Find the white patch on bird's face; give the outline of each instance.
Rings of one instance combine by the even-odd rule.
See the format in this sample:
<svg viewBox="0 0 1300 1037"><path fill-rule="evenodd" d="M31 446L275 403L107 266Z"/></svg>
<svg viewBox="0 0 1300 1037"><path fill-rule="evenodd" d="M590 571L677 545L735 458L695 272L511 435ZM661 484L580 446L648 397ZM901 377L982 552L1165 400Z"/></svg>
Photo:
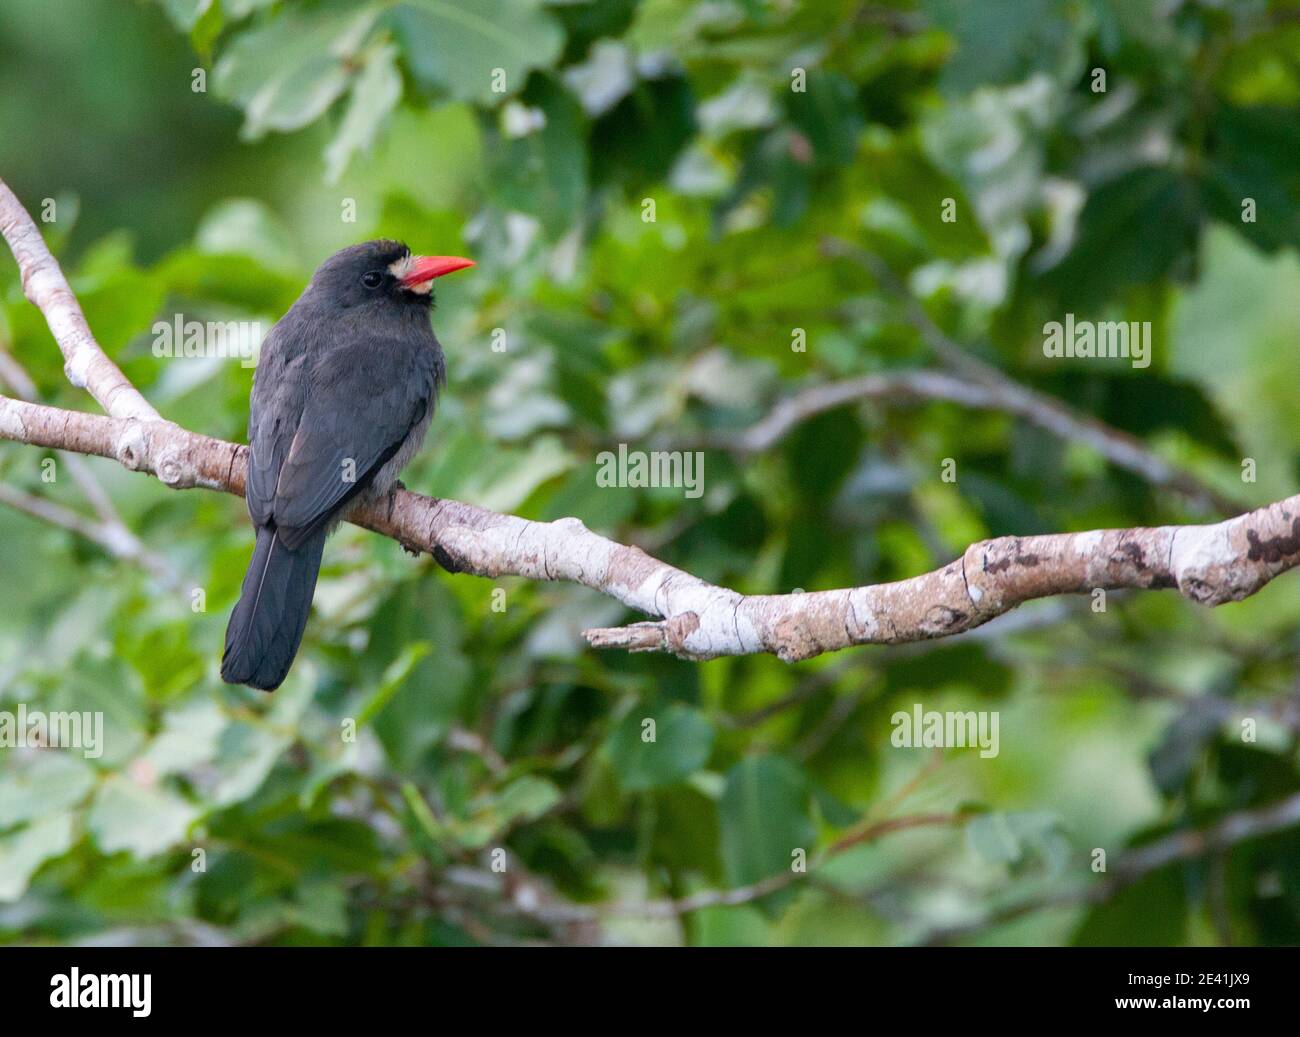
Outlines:
<svg viewBox="0 0 1300 1037"><path fill-rule="evenodd" d="M389 264L388 269L400 283L415 269L416 257L409 254ZM403 286L409 291L419 294L428 294L432 289L432 278L417 284Z"/></svg>

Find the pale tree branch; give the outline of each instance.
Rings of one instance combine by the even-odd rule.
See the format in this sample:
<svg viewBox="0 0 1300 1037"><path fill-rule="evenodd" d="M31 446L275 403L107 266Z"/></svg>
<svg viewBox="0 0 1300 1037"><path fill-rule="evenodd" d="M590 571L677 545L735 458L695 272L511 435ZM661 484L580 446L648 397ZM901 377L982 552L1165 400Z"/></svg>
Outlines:
<svg viewBox="0 0 1300 1037"><path fill-rule="evenodd" d="M656 619L619 628L585 631L593 647L671 652L688 660L769 652L791 662L853 645L909 642L948 636L974 628L1032 598L1119 588L1176 588L1191 600L1212 606L1252 595L1278 574L1300 563L1300 494L1218 524L1106 530L980 541L943 568L894 583L787 595L745 595L710 583L588 530L578 518L536 522L451 500L431 498L399 489L384 500L353 511L350 521L433 555L448 569L493 578L505 575L579 583ZM151 406L136 406L109 369L88 353L100 351L86 328L66 312L77 305L70 291L31 289L32 282L67 285L48 251L23 237L24 223L35 234L31 220L13 216L16 200L6 189L0 196L0 224L23 244L15 249L31 296L42 308L72 367L87 373L107 409L131 414L104 417L0 397L0 438L116 459L129 469L154 474L171 488L204 487L242 495L248 448L194 433L157 417ZM39 279L29 274L24 264L46 264Z"/></svg>
<svg viewBox="0 0 1300 1037"><path fill-rule="evenodd" d="M0 503L35 518L71 532L101 547L114 556L140 565L156 578L173 587L180 587L180 581L164 561L146 550L141 542L122 527L87 518L53 501L0 484Z"/></svg>
<svg viewBox="0 0 1300 1037"><path fill-rule="evenodd" d="M87 389L106 412L116 417L158 420L159 414L127 379L120 369L105 354L93 337L77 300L31 217L7 185L0 179L0 231L17 260L25 296L41 310L64 357L66 376L75 387Z"/></svg>
<svg viewBox="0 0 1300 1037"><path fill-rule="evenodd" d="M99 522L93 522L70 509L30 494L0 486L0 502L77 534L97 544L115 556L142 566L157 579L174 588L182 586L180 577L165 559L149 550L125 523L88 464L79 454L63 452L60 456L72 477L98 517ZM29 402L35 402L38 388L25 369L5 348L6 343L0 342L0 384L7 384L16 395Z"/></svg>
<svg viewBox="0 0 1300 1037"><path fill-rule="evenodd" d="M97 523L60 504L0 483L0 503L33 517L65 529L96 543L123 557L131 556L125 544L113 541L104 528Z"/></svg>
<svg viewBox="0 0 1300 1037"><path fill-rule="evenodd" d="M103 521L122 526L120 517L111 501L100 485L86 462L76 454L66 454L64 459L74 479L93 508ZM22 365L7 350L8 344L0 341L0 384L7 384L15 396L29 402L38 402L38 392L36 384Z"/></svg>
<svg viewBox="0 0 1300 1037"><path fill-rule="evenodd" d="M781 399L761 418L737 432L711 431L692 437L678 436L673 442L692 442L746 456L768 451L803 423L823 413L855 403L868 402L892 406L944 401L971 409L1005 413L1067 441L1084 443L1114 465L1131 472L1153 485L1175 491L1200 506L1210 506L1227 515L1242 510L1242 505L1189 473L1172 466L1131 435L1090 416L1076 413L1058 401L1009 380L1007 384L991 384L937 370L920 369L874 374L809 386Z"/></svg>

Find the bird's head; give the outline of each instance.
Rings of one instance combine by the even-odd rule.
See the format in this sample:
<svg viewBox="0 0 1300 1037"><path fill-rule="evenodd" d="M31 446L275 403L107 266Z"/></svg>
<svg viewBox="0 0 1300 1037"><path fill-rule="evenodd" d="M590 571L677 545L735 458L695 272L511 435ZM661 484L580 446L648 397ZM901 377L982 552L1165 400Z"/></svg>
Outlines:
<svg viewBox="0 0 1300 1037"><path fill-rule="evenodd" d="M432 300L432 282L434 278L475 265L471 260L453 256L414 256L404 243L390 240L377 240L354 245L336 252L318 267L312 279L312 288L323 293L337 305L348 307L391 302L398 305L428 307Z"/></svg>

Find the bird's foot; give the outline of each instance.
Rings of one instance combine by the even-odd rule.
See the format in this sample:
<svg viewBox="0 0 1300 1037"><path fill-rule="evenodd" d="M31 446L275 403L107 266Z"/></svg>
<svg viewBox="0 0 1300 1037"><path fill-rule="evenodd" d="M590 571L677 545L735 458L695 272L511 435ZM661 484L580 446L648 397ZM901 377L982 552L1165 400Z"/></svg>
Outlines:
<svg viewBox="0 0 1300 1037"><path fill-rule="evenodd" d="M434 558L443 569L449 573L455 574L466 571L451 554L440 545L435 544L432 549L431 553Z"/></svg>
<svg viewBox="0 0 1300 1037"><path fill-rule="evenodd" d="M399 490L405 490L406 488L403 482L399 478L392 483L387 492L387 517L391 521L397 494ZM403 547L408 549L407 545L403 544Z"/></svg>

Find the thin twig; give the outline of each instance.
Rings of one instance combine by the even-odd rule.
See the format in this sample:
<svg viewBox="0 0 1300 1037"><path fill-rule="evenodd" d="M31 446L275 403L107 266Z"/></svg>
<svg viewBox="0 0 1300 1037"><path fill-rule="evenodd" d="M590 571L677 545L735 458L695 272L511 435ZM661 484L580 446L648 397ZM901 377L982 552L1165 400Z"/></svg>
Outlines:
<svg viewBox="0 0 1300 1037"><path fill-rule="evenodd" d="M1065 440L1084 443L1116 465L1134 473L1157 486L1169 488L1204 506L1210 506L1221 514L1232 515L1246 506L1156 455L1136 437L1076 410L1054 397L1023 385L977 357L939 328L905 284L881 258L840 238L824 237L821 247L827 255L845 258L866 269L881 286L900 303L906 318L931 350L952 373L968 380L969 399L981 399L975 389L982 388L989 394L983 402L966 404L1009 412ZM955 391L941 383L929 383L926 388L956 402Z"/></svg>
<svg viewBox="0 0 1300 1037"><path fill-rule="evenodd" d="M15 491L8 491L6 502L34 517L43 518L91 540L120 558L143 565L153 576L174 589L182 586L183 581L167 560L147 548L125 523L85 459L75 453L59 451L60 458L99 519L98 525L91 523L69 509L53 504L46 506L40 499ZM18 397L29 402L35 402L38 392L36 384L21 363L7 351L7 343L0 341L0 385L7 384ZM62 518L45 518L57 514Z"/></svg>

